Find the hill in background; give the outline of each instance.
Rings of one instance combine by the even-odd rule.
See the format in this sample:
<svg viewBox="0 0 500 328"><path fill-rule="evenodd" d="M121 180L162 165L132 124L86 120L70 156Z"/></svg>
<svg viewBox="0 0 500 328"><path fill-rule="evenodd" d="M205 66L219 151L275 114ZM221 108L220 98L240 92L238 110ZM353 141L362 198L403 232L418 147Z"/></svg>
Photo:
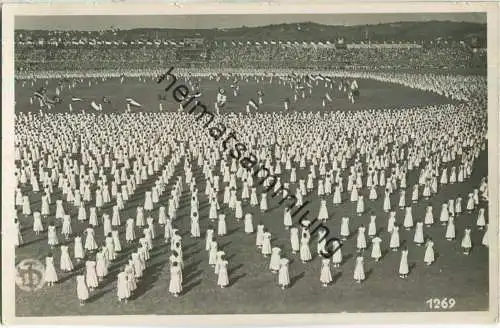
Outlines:
<svg viewBox="0 0 500 328"><path fill-rule="evenodd" d="M347 42L370 41L378 42L389 41L422 41L427 42L440 39L452 41L462 41L471 42L475 39L479 45L486 46L486 24L463 22L437 21L427 22L410 22L388 23L373 25L346 26L324 25L309 22L301 23L272 25L257 27L245 27L225 29L160 29L156 28L106 31L97 32L77 31L71 33L72 38L80 35L88 37L98 34L102 37L108 37L125 41L137 39L176 39L196 37L211 40L225 40L258 41L269 40L292 41L296 40L305 41L332 41L342 38ZM16 30L17 34L31 35L35 37L46 37L49 31L33 30Z"/></svg>

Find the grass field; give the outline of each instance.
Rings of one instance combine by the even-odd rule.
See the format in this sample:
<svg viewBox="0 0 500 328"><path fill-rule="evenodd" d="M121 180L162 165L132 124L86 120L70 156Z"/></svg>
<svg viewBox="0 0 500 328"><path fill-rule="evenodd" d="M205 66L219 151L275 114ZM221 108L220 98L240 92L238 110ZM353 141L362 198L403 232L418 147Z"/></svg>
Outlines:
<svg viewBox="0 0 500 328"><path fill-rule="evenodd" d="M311 263L302 264L297 256L290 253L289 233L283 228L283 209L278 203L278 199L270 200L268 213L263 214L253 209L255 223L261 219L273 235L272 244L284 248L282 255L293 260L290 266L291 288L284 291L277 287L277 277L268 270L268 261L255 248L255 235L245 236L242 224L237 224L231 214L227 216L228 234L218 240L228 257L230 287L222 290L216 286L216 276L208 263L208 255L204 249L204 238L196 240L189 237L189 191L185 190L175 226L184 234L184 294L176 299L168 293L169 275L168 258L169 250L160 237L156 241L148 267L132 300L127 304L120 304L116 297L116 277L122 264L127 261L132 248L125 248L113 265L105 282L91 297L87 304L81 307L76 296L75 276L81 267L70 274L59 273L60 282L53 287L45 287L36 292L30 293L16 289L16 316L107 315L130 314L221 314L361 312L383 312L428 311L426 300L430 298L455 298L457 311L488 310L488 249L480 244L483 234L475 226L477 210L470 214L462 214L456 219L457 241L449 242L444 239L445 227L438 225L423 230L434 240L438 260L428 268L423 262L425 248L416 247L412 242L414 231L401 231L401 240L408 246L411 271L408 280L399 279L398 272L400 253L388 250L387 215L382 212L382 199L366 202L367 209L375 211L383 243L384 256L379 264L370 259L370 244L365 254L365 265L367 280L361 284L354 283L353 277L356 236L351 236L343 247L344 262L340 269L333 270L334 284L324 289L319 280L321 263L317 256ZM117 78L89 85L86 80L74 89L63 93L63 102L54 110L67 111L71 96L100 101L104 95L110 97L113 104L103 104L104 112L125 111L125 97L131 97L143 105L146 111L158 111L158 94L163 94L163 86L153 81L142 82L128 77L122 86ZM338 90L330 91L333 99L326 110L359 110L448 103L448 99L429 93L369 80L360 80L361 98L354 106ZM471 178L466 183L445 186L430 200L434 205L434 216L439 215L438 206L450 198L463 197L478 185L481 177L487 176L487 153L483 152L478 160ZM16 264L27 257L43 260L49 251L46 234L35 236L32 231L32 217L26 218L20 215L25 244L16 250ZM351 216L351 232L361 224L368 225L369 213L359 217L354 216L355 204L347 202L335 208L328 197L328 209L333 219L327 222L329 229L336 237L340 230L340 216ZM282 110L283 99L290 96L290 89L275 82L262 84L265 104L259 110L267 112ZM258 87L254 81L241 85L240 96L236 99L230 98L226 111L241 112L250 98L254 98ZM36 110L36 106L30 106L29 97L38 84L16 82L16 111ZM152 178L140 186L121 214L122 222L129 216L135 217L135 208L144 203L144 191L150 189L156 179ZM212 104L219 86L229 89L229 80L219 83L205 79L201 85L203 103ZM324 87L317 87L313 94L295 105L298 110L321 110L321 98L325 93ZM472 225L473 250L470 256L463 255L460 244L465 225ZM413 216L415 221L423 219L426 201L413 205ZM200 193L200 217L207 217L209 208L207 198ZM314 194L305 197L313 214L319 209L319 200ZM170 93L164 103L169 111L177 110L177 106ZM201 170L197 165L195 172L200 190L205 190ZM31 192L33 211L40 209L40 200ZM73 231L79 233L86 227L73 219ZM87 102L73 103L75 112L88 107ZM49 95L55 91L55 81L51 81L47 86ZM203 238L208 223L206 219L200 221ZM408 186L413 185L417 177L414 171L409 177ZM102 228L96 228L97 240L102 240ZM398 222L402 222L403 212L397 209ZM58 267L60 250L55 250L55 260ZM314 240L310 245L313 252L316 248ZM160 204L167 202L165 196L160 199ZM398 195L394 195L392 203L396 204ZM73 242L71 238L69 244L72 255ZM112 202L104 210L111 211ZM251 207L244 205L243 212ZM120 229L123 238L124 224ZM157 208L152 215L157 218Z"/></svg>

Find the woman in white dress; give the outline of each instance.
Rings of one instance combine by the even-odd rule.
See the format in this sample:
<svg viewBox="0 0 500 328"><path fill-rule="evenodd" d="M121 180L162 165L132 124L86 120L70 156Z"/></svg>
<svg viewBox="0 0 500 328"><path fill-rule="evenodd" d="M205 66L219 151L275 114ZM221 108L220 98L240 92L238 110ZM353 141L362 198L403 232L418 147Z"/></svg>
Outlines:
<svg viewBox="0 0 500 328"><path fill-rule="evenodd" d="M272 250L272 252L270 260L269 268L273 273L277 273L279 269L280 264L281 256L280 257L281 249L278 247L273 247Z"/></svg>
<svg viewBox="0 0 500 328"><path fill-rule="evenodd" d="M366 249L367 245L366 241L365 232L366 228L362 225L358 228L357 241L357 247L358 253L361 252L362 252Z"/></svg>
<svg viewBox="0 0 500 328"><path fill-rule="evenodd" d="M41 199L41 213L42 217L47 218L50 214L50 208L49 199L47 195L43 195Z"/></svg>
<svg viewBox="0 0 500 328"><path fill-rule="evenodd" d="M296 183L297 181L297 179L296 168L294 167L291 168L290 177L290 183Z"/></svg>
<svg viewBox="0 0 500 328"><path fill-rule="evenodd" d="M376 186L374 185L373 184L370 188L369 196L369 200L373 201L377 199L378 197L376 189Z"/></svg>
<svg viewBox="0 0 500 328"><path fill-rule="evenodd" d="M228 262L225 258L223 254L220 258L219 263L217 285L223 288L227 287L229 285L228 270Z"/></svg>
<svg viewBox="0 0 500 328"><path fill-rule="evenodd" d="M434 222L433 209L431 204L430 204L426 207L426 211L424 220L424 224L428 227L432 226Z"/></svg>
<svg viewBox="0 0 500 328"><path fill-rule="evenodd" d="M72 235L71 218L69 214L65 214L63 217L62 232L62 233L66 240L69 240L71 233Z"/></svg>
<svg viewBox="0 0 500 328"><path fill-rule="evenodd" d="M61 244L60 250L61 248L60 267L61 271L65 272L69 272L73 271L74 267L69 254L69 250L68 246L62 245Z"/></svg>
<svg viewBox="0 0 500 328"><path fill-rule="evenodd" d="M257 196L256 189L257 188L253 187L251 189L250 201L250 205L253 207L257 206L259 204Z"/></svg>
<svg viewBox="0 0 500 328"><path fill-rule="evenodd" d="M226 217L225 214L219 214L218 221L218 228L217 232L218 236L223 236L227 234L227 228L225 218Z"/></svg>
<svg viewBox="0 0 500 328"><path fill-rule="evenodd" d="M408 231L409 229L410 231L414 224L413 220L412 209L412 208L413 207L409 206L405 208L405 215L403 224L404 228Z"/></svg>
<svg viewBox="0 0 500 328"><path fill-rule="evenodd" d="M244 217L244 232L247 234L252 234L254 231L253 222L253 218L251 213L246 213Z"/></svg>
<svg viewBox="0 0 500 328"><path fill-rule="evenodd" d="M191 236L194 238L198 238L201 236L200 229L198 214L199 213L194 212L191 216Z"/></svg>
<svg viewBox="0 0 500 328"><path fill-rule="evenodd" d="M460 197L458 197L455 202L455 211L456 215L461 214L462 212L462 198Z"/></svg>
<svg viewBox="0 0 500 328"><path fill-rule="evenodd" d="M390 193L388 189L386 189L384 198L383 207L384 212L389 212L391 210L391 206Z"/></svg>
<svg viewBox="0 0 500 328"><path fill-rule="evenodd" d="M112 229L111 219L109 215L107 214L103 214L103 227L104 235L106 236L111 232L113 228Z"/></svg>
<svg viewBox="0 0 500 328"><path fill-rule="evenodd" d="M114 204L112 212L113 211L112 215L111 224L113 227L120 226L121 224L121 220L118 206Z"/></svg>
<svg viewBox="0 0 500 328"><path fill-rule="evenodd" d="M407 278L409 272L408 257L408 251L409 250L406 249L402 250L399 268L399 272L400 278L404 278L403 279Z"/></svg>
<svg viewBox="0 0 500 328"><path fill-rule="evenodd" d="M136 219L135 224L137 227L141 227L145 226L144 209L141 207L137 207L136 212Z"/></svg>
<svg viewBox="0 0 500 328"><path fill-rule="evenodd" d="M48 243L51 248L53 248L59 244L58 238L55 225L52 222L48 227Z"/></svg>
<svg viewBox="0 0 500 328"><path fill-rule="evenodd" d="M466 204L466 209L470 214L473 211L475 206L474 197L473 193L469 193L468 195L467 206Z"/></svg>
<svg viewBox="0 0 500 328"><path fill-rule="evenodd" d="M49 286L53 286L58 280L58 278L57 273L55 269L54 262L53 254L49 253L46 258L45 261L45 273L44 278L48 285Z"/></svg>
<svg viewBox="0 0 500 328"><path fill-rule="evenodd" d="M357 204L356 211L357 215L360 216L364 213L365 210L364 199L363 195L359 195L357 200Z"/></svg>
<svg viewBox="0 0 500 328"><path fill-rule="evenodd" d="M317 218L320 220L325 221L328 219L328 212L326 204L326 200L322 199L321 198L319 213ZM290 210L291 209L287 208L285 210L285 227L288 229L292 224L292 220Z"/></svg>
<svg viewBox="0 0 500 328"><path fill-rule="evenodd" d="M284 289L288 287L290 283L290 279L289 272L288 268L289 260L283 257L280 261L280 266L278 276L278 283L281 288Z"/></svg>
<svg viewBox="0 0 500 328"><path fill-rule="evenodd" d="M341 264L343 259L342 251L341 247L343 247L338 239L332 239L331 245L332 253L331 260L334 267L336 268L340 267Z"/></svg>
<svg viewBox="0 0 500 328"><path fill-rule="evenodd" d="M130 244L132 241L136 239L134 226L135 222L133 218L128 218L126 221L125 238L126 242Z"/></svg>
<svg viewBox="0 0 500 328"><path fill-rule="evenodd" d="M310 234L308 229L307 228L303 228L303 229L300 242L300 258L303 263L305 263L313 259L312 258L312 257L309 245L310 238Z"/></svg>
<svg viewBox="0 0 500 328"><path fill-rule="evenodd" d="M320 278L320 282L321 282L323 287L327 287L333 280L330 267L330 258L323 258L321 262Z"/></svg>
<svg viewBox="0 0 500 328"><path fill-rule="evenodd" d="M351 189L350 200L352 202L357 202L359 197L358 190L356 186L353 186L352 191Z"/></svg>
<svg viewBox="0 0 500 328"><path fill-rule="evenodd" d="M79 207L78 210L78 214L77 219L79 222L83 222L87 220L87 214L86 209L84 203L85 202L81 202Z"/></svg>
<svg viewBox="0 0 500 328"><path fill-rule="evenodd" d="M443 203L442 206L440 215L440 219L441 225L445 226L447 223L449 218L449 214L448 205L447 203Z"/></svg>
<svg viewBox="0 0 500 328"><path fill-rule="evenodd" d="M329 231L328 228L327 228L322 225L320 225L317 229L317 254L319 255L323 255L327 254L326 246L327 242L327 239Z"/></svg>
<svg viewBox="0 0 500 328"><path fill-rule="evenodd" d="M134 271L134 275L135 281L139 281L143 276L143 274L145 267L144 263L143 263L139 254L139 250L137 250L137 251L131 254L132 266L133 264Z"/></svg>
<svg viewBox="0 0 500 328"><path fill-rule="evenodd" d="M418 202L419 198L419 186L420 185L416 184L413 186L412 197L412 203L415 204Z"/></svg>
<svg viewBox="0 0 500 328"><path fill-rule="evenodd" d="M83 275L78 275L76 276L77 288L77 296L80 302L81 307L82 306L84 305L86 300L88 300L89 296L89 291L85 282L85 276Z"/></svg>
<svg viewBox="0 0 500 328"><path fill-rule="evenodd" d="M20 223L18 219L14 219L14 223L16 236L15 245L17 247L23 244L23 238L21 232L21 228Z"/></svg>
<svg viewBox="0 0 500 328"><path fill-rule="evenodd" d="M356 262L354 272L354 276L353 274L354 279L357 283L361 283L365 278L364 264L364 260L363 256L359 255L356 258Z"/></svg>
<svg viewBox="0 0 500 328"><path fill-rule="evenodd" d="M74 240L74 257L77 261L79 264L85 257L85 252L83 246L82 240L80 236L76 236Z"/></svg>
<svg viewBox="0 0 500 328"><path fill-rule="evenodd" d="M434 250L433 245L434 247L434 242L430 239L427 240L424 258L424 262L429 266L430 265L435 261Z"/></svg>
<svg viewBox="0 0 500 328"><path fill-rule="evenodd" d="M423 192L422 191L422 195L427 201L430 198L431 194L431 182L429 179L425 182Z"/></svg>
<svg viewBox="0 0 500 328"><path fill-rule="evenodd" d="M212 241L210 245L209 256L209 265L213 267L217 264L217 260L218 244L216 241Z"/></svg>
<svg viewBox="0 0 500 328"><path fill-rule="evenodd" d="M145 194L144 210L148 212L148 213L152 211L153 210L153 206L152 195L151 191L146 191Z"/></svg>
<svg viewBox="0 0 500 328"><path fill-rule="evenodd" d="M471 230L470 228L466 228L464 232L464 235L462 239L461 246L465 255L469 255L472 247L471 236L470 237Z"/></svg>
<svg viewBox="0 0 500 328"><path fill-rule="evenodd" d="M424 237L423 226L424 226L423 222L417 222L413 240L416 245L418 246L422 246L424 243Z"/></svg>
<svg viewBox="0 0 500 328"><path fill-rule="evenodd" d="M340 232L341 239L345 241L349 237L350 233L349 224L349 218L347 217L342 217L341 227Z"/></svg>
<svg viewBox="0 0 500 328"><path fill-rule="evenodd" d="M127 303L131 295L130 283L129 282L130 276L128 272L126 271L126 267L123 267L122 271L118 274L117 279L117 295L119 302L123 302Z"/></svg>
<svg viewBox="0 0 500 328"><path fill-rule="evenodd" d="M44 231L44 227L43 226L40 212L36 211L33 215L34 220L33 223L33 230L35 234L36 235L38 236L40 232L42 232Z"/></svg>
<svg viewBox="0 0 500 328"><path fill-rule="evenodd" d="M488 237L489 231L489 226L490 225L486 224L486 227L482 240L481 244L487 247L489 247L489 235Z"/></svg>
<svg viewBox="0 0 500 328"><path fill-rule="evenodd" d="M97 249L97 244L94 237L94 229L90 228L88 228L84 231L86 232L85 245L85 249L88 251L92 251Z"/></svg>
<svg viewBox="0 0 500 328"><path fill-rule="evenodd" d="M393 251L397 251L400 246L399 230L399 226L395 225L392 231L390 239L390 247Z"/></svg>
<svg viewBox="0 0 500 328"><path fill-rule="evenodd" d="M272 236L270 232L266 229L264 229L263 238L263 243L262 247L261 252L264 257L270 256L272 252L271 241Z"/></svg>
<svg viewBox="0 0 500 328"><path fill-rule="evenodd" d="M448 222L446 230L445 237L448 241L451 241L455 239L456 235L456 230L454 222L454 218L455 217L451 216L448 218Z"/></svg>
<svg viewBox="0 0 500 328"><path fill-rule="evenodd" d="M96 210L100 210L104 204L103 198L103 194L100 187L99 186L96 190L95 195L95 207L98 209Z"/></svg>
<svg viewBox="0 0 500 328"><path fill-rule="evenodd" d="M165 206L160 206L159 209L158 219L158 223L161 225L165 225L166 221L166 210Z"/></svg>
<svg viewBox="0 0 500 328"><path fill-rule="evenodd" d="M377 233L376 222L376 216L372 211L371 217L370 215L370 220L368 228L368 234L369 238L373 238L376 234Z"/></svg>
<svg viewBox="0 0 500 328"><path fill-rule="evenodd" d="M112 261L116 259L116 251L114 245L113 237L112 236L112 232L109 232L105 239L105 246L107 250L108 254L107 256L110 261Z"/></svg>
<svg viewBox="0 0 500 328"><path fill-rule="evenodd" d="M218 275L220 267L220 263L222 258L225 254L225 252L221 250L218 250L216 254L216 258L214 270L215 274Z"/></svg>
<svg viewBox="0 0 500 328"><path fill-rule="evenodd" d="M98 278L96 270L96 262L91 260L87 261L86 262L86 283L90 290L91 291L98 287Z"/></svg>
<svg viewBox="0 0 500 328"><path fill-rule="evenodd" d="M113 241L114 249L115 253L121 252L122 250L121 243L119 237L119 231L117 230L113 230L111 233Z"/></svg>
<svg viewBox="0 0 500 328"><path fill-rule="evenodd" d="M106 277L108 273L108 269L107 260L103 250L99 251L101 252L97 252L96 257L96 272L98 279L99 283L103 281L104 277Z"/></svg>
<svg viewBox="0 0 500 328"><path fill-rule="evenodd" d="M99 224L97 215L97 211L95 207L91 207L89 211L90 211L89 220L89 225L93 227L97 227Z"/></svg>
<svg viewBox="0 0 500 328"><path fill-rule="evenodd" d="M290 230L290 239L292 251L292 254L295 254L300 251L299 232L299 231L297 227L291 227Z"/></svg>
<svg viewBox="0 0 500 328"><path fill-rule="evenodd" d="M32 211L31 212L31 207L29 197L26 195L24 195L23 197L23 201L22 214L26 216L27 216L31 215Z"/></svg>
<svg viewBox="0 0 500 328"><path fill-rule="evenodd" d="M262 248L264 239L263 240L264 229L264 225L261 223L260 222L257 226L256 240L256 244L257 248L261 249Z"/></svg>
<svg viewBox="0 0 500 328"><path fill-rule="evenodd" d="M480 208L478 212L478 216L476 221L476 225L477 225L479 230L483 230L486 225L485 214L485 210L484 208Z"/></svg>
<svg viewBox="0 0 500 328"><path fill-rule="evenodd" d="M379 261L382 256L381 248L380 243L381 245L382 240L380 237L376 236L372 239L372 248L371 257L377 262Z"/></svg>
<svg viewBox="0 0 500 328"><path fill-rule="evenodd" d="M342 203L342 199L341 195L340 186L338 185L337 184L334 188L333 203L334 205L338 205Z"/></svg>
<svg viewBox="0 0 500 328"><path fill-rule="evenodd" d="M120 192L117 192L116 199L116 205L119 210L123 210L125 209L125 205L124 193Z"/></svg>
<svg viewBox="0 0 500 328"><path fill-rule="evenodd" d="M406 207L406 193L404 189L402 190L400 190L400 196L398 205L400 209L402 209Z"/></svg>
<svg viewBox="0 0 500 328"><path fill-rule="evenodd" d="M214 235L214 231L212 227L211 226L206 230L205 237L205 249L206 251L210 251L211 245L211 243L213 240Z"/></svg>
<svg viewBox="0 0 500 328"><path fill-rule="evenodd" d="M263 213L267 211L268 210L267 193L263 193L261 194L260 209L262 213Z"/></svg>
<svg viewBox="0 0 500 328"><path fill-rule="evenodd" d="M182 291L181 273L182 275L181 269L177 262L173 262L170 268L170 276L169 291L174 297L178 297Z"/></svg>
<svg viewBox="0 0 500 328"><path fill-rule="evenodd" d="M235 217L237 222L238 222L243 218L242 201L238 200L236 200L235 203Z"/></svg>
<svg viewBox="0 0 500 328"><path fill-rule="evenodd" d="M243 201L247 202L250 196L249 187L248 183L246 179L243 180L242 196L241 196Z"/></svg>
<svg viewBox="0 0 500 328"><path fill-rule="evenodd" d="M210 201L209 218L211 221L215 221L216 220L218 216L217 212L218 208L216 200L214 196Z"/></svg>

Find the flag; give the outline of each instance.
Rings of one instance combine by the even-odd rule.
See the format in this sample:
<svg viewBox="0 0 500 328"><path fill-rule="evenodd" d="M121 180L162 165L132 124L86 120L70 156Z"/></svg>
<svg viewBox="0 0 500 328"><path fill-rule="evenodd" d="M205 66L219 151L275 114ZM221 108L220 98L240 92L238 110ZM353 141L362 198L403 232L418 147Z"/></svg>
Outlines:
<svg viewBox="0 0 500 328"><path fill-rule="evenodd" d="M97 111L100 111L100 107L99 105L94 102L96 101L92 101L90 105L91 105L92 108Z"/></svg>
<svg viewBox="0 0 500 328"><path fill-rule="evenodd" d="M256 110L258 110L259 107L257 103L252 99L250 99L248 103L248 105L255 109Z"/></svg>
<svg viewBox="0 0 500 328"><path fill-rule="evenodd" d="M143 106L131 98L126 98L126 100L127 104L128 104L135 107L141 107Z"/></svg>

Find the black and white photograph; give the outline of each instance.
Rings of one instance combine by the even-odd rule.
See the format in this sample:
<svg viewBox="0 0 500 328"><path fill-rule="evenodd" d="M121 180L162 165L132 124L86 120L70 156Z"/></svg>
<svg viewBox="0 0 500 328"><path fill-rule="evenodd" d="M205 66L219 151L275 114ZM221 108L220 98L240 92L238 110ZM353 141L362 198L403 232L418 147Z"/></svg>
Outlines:
<svg viewBox="0 0 500 328"><path fill-rule="evenodd" d="M496 93L488 93L492 74L498 73L498 40L492 40L491 24L497 24L484 7L480 10L389 12L343 12L327 11L248 13L243 11L169 14L167 9L146 14L98 12L45 14L21 5L8 12L11 29L2 31L11 41L4 57L3 94L3 142L2 170L4 255L13 257L2 269L9 272L13 317L30 318L112 316L147 315L184 316L415 313L452 316L456 313L482 314L493 321L498 294L498 181L496 109Z"/></svg>

